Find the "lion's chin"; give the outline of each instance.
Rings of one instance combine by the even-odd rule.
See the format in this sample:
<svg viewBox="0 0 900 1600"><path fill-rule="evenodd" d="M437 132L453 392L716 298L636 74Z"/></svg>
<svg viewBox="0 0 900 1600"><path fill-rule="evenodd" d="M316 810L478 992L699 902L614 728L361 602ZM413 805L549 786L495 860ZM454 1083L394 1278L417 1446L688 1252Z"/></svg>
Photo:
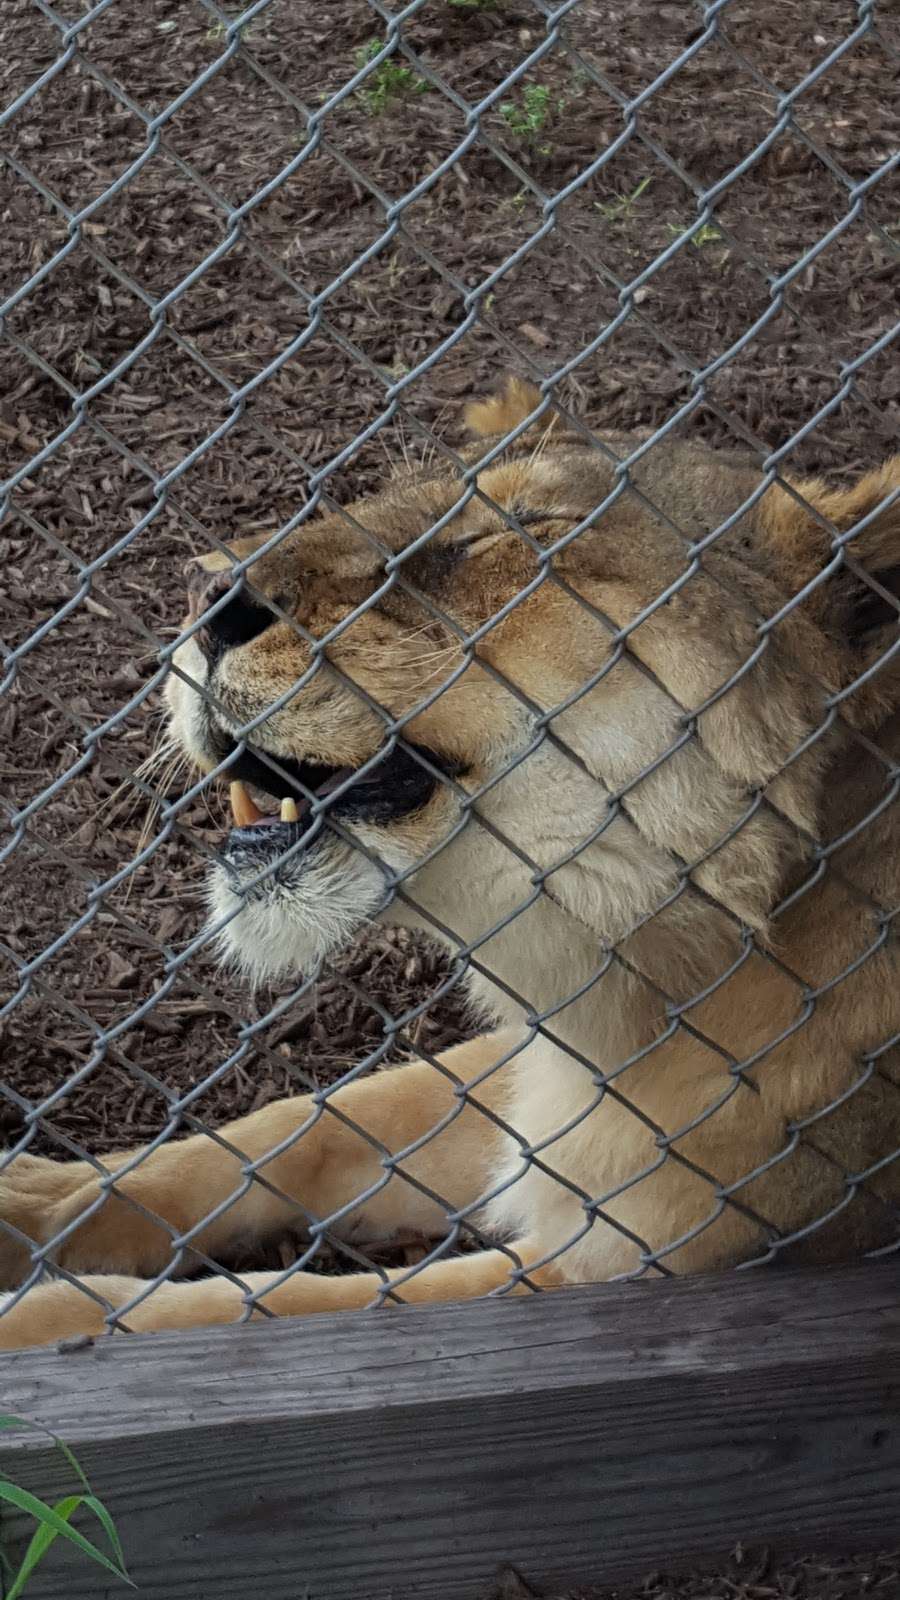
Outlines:
<svg viewBox="0 0 900 1600"><path fill-rule="evenodd" d="M220 958L254 986L292 976L313 976L324 958L347 945L363 925L372 921L390 900L387 880L376 864L339 839L329 837L314 844L293 861L286 863L259 882L253 882L259 874L220 860L213 865L207 883L208 933Z"/></svg>

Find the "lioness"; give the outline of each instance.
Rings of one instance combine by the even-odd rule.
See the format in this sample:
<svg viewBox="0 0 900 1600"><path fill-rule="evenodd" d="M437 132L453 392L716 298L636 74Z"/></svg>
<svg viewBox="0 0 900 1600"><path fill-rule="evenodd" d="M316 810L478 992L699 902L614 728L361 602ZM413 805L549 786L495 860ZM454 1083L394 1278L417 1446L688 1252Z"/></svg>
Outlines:
<svg viewBox="0 0 900 1600"><path fill-rule="evenodd" d="M845 491L814 481L770 484L756 466L690 442L659 441L620 475L614 461L641 448L637 437L600 440L538 411L538 392L513 379L499 397L471 405L469 465L489 457L470 493L450 469L397 476L381 494L311 521L258 558L241 589L223 556L205 557L168 691L172 730L195 764L208 773L250 738L229 769L235 822L210 873L210 901L223 953L254 979L309 970L373 917L442 928L471 954L474 992L498 1015L500 1032L324 1093L275 1102L221 1131L166 1143L132 1166L103 1200L92 1168L19 1155L2 1175L2 1217L38 1244L67 1231L54 1259L91 1292L61 1279L9 1297L0 1335L7 1347L102 1329L108 1305L134 1330L230 1322L246 1312L246 1293L226 1276L148 1286L182 1237L212 1258L311 1215L354 1244L410 1230L452 1243L461 1219L475 1219L497 1245L386 1275L244 1274L254 1304L283 1315L365 1306L381 1298L428 1302L662 1271L691 1272L790 1254L837 1260L893 1241L900 1188L900 984L891 916L900 901L897 794L900 548L900 456ZM26 1245L3 1235L6 1286L29 1272ZM243 560L263 539L232 546Z"/></svg>

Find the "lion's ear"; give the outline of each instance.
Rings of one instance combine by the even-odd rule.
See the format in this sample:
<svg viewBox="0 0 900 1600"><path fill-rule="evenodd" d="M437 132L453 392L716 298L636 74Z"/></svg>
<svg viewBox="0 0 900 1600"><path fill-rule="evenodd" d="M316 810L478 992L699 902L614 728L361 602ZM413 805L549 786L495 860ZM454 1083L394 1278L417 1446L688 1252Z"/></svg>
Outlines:
<svg viewBox="0 0 900 1600"><path fill-rule="evenodd" d="M536 386L518 377L511 376L506 379L503 389L500 394L477 401L470 402L464 410L464 421L467 429L477 437L509 433L541 405L541 395Z"/></svg>
<svg viewBox="0 0 900 1600"><path fill-rule="evenodd" d="M828 524L840 535L844 560L812 594L811 604L829 630L861 655L875 659L887 645L881 638L884 628L896 629L900 619L900 456L896 456L846 489L829 489L819 479L793 483L802 501L796 501L782 492L768 522L769 554L794 593L832 563L837 552ZM812 507L819 517L813 516L806 506Z"/></svg>
<svg viewBox="0 0 900 1600"><path fill-rule="evenodd" d="M265 533L226 542L224 549L212 551L202 555L190 558L185 567L188 573L198 568L209 573L214 573L227 570L237 561L242 561L263 545L270 536Z"/></svg>
<svg viewBox="0 0 900 1600"><path fill-rule="evenodd" d="M844 545L845 567L837 576L835 587L843 630L853 646L868 659L875 660L900 636L897 631L900 624L900 456L895 456L882 467L865 475L851 490L837 493L828 514L838 529L852 534Z"/></svg>
<svg viewBox="0 0 900 1600"><path fill-rule="evenodd" d="M894 710L900 700L900 660L891 653L900 638L900 456L896 456L846 489L830 489L820 480L793 481L799 500L779 488L770 490L762 500L761 530L765 551L786 589L793 595L814 584L803 607L845 652L847 684L864 680L852 697L859 720L872 722ZM831 529L846 537L838 547ZM866 672L877 666L871 680L865 681ZM843 559L832 565L842 549Z"/></svg>

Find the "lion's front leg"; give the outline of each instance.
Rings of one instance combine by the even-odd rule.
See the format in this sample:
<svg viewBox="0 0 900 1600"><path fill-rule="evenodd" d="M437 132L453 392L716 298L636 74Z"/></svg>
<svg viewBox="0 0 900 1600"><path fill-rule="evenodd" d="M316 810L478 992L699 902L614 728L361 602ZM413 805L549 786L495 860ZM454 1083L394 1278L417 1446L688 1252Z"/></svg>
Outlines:
<svg viewBox="0 0 900 1600"><path fill-rule="evenodd" d="M0 1288L9 1288L22 1281L32 1266L33 1247L46 1244L59 1230L71 1204L78 1195L87 1195L96 1179L95 1169L86 1161L63 1162L23 1153L5 1158L0 1171ZM113 1167L129 1159L131 1151L103 1157L104 1164Z"/></svg>
<svg viewBox="0 0 900 1600"><path fill-rule="evenodd" d="M50 1257L68 1270L152 1276L169 1266L180 1239L211 1257L225 1257L234 1246L307 1221L334 1219L334 1232L358 1238L384 1238L401 1229L439 1237L446 1229L446 1211L472 1204L487 1187L501 1137L493 1120L455 1094L453 1081L424 1061L368 1076L335 1092L324 1104L309 1095L276 1102L220 1130L217 1138L199 1135L164 1145L142 1156L107 1158L111 1170L124 1162L131 1167L105 1189L88 1166L16 1157L0 1180L0 1215L38 1245L50 1245ZM441 1059L454 1077L468 1082L500 1060L512 1045L507 1036L479 1037L444 1054ZM475 1096L483 1105L503 1109L513 1066L506 1066L480 1084ZM5 1286L20 1282L28 1266L28 1252L16 1246L6 1264ZM193 1265L189 1247L181 1265Z"/></svg>
<svg viewBox="0 0 900 1600"><path fill-rule="evenodd" d="M122 1315L122 1323L133 1332L168 1331L234 1323L259 1306L276 1316L289 1317L363 1308L379 1304L424 1304L476 1298L503 1291L515 1294L556 1287L561 1280L553 1265L528 1265L541 1259L537 1242L524 1239L505 1249L495 1249L412 1268L330 1277L299 1271L284 1279L282 1274L252 1273L240 1275L244 1288L224 1278L215 1277L191 1283L164 1283L154 1288L142 1279L94 1274L82 1280L83 1287L61 1281L30 1290L0 1318L0 1350L53 1343L59 1339L104 1333L109 1322L106 1304L117 1310L139 1301Z"/></svg>

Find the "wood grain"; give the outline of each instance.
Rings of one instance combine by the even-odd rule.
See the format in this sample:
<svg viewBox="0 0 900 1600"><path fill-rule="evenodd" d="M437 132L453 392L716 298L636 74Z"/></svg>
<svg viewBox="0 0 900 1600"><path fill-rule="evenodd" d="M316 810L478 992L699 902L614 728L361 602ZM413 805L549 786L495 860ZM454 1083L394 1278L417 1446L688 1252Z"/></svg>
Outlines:
<svg viewBox="0 0 900 1600"><path fill-rule="evenodd" d="M761 1271L677 1282L601 1286L530 1298L334 1316L187 1333L110 1339L76 1351L25 1352L4 1358L3 1409L41 1421L73 1446L116 1517L142 1600L325 1600L473 1600L485 1594L498 1567L511 1562L540 1593L587 1581L608 1581L726 1551L738 1538L794 1550L891 1541L900 1523L900 1261L824 1272ZM0 1472L45 1495L71 1487L66 1470L41 1435L1 1435ZM36 1600L89 1600L126 1591L57 1545L29 1592Z"/></svg>

